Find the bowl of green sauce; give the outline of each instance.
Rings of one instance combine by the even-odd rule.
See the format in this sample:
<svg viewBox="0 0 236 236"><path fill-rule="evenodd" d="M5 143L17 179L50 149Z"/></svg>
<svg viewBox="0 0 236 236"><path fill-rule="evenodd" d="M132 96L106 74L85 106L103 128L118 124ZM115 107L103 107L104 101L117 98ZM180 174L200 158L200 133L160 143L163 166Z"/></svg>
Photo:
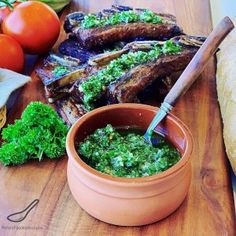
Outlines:
<svg viewBox="0 0 236 236"><path fill-rule="evenodd" d="M192 150L192 137L187 127L178 118L171 114L156 128L156 135L159 141L157 145L153 146L145 141L143 135L149 124L157 112L158 108L146 105L138 104L117 104L99 108L92 111L82 117L73 125L68 134L66 145L68 160L67 174L69 186L73 196L80 206L91 215L98 219L111 224L126 226L135 226L153 223L166 217L176 210L184 200L188 192L191 178L191 168L190 157Z"/></svg>

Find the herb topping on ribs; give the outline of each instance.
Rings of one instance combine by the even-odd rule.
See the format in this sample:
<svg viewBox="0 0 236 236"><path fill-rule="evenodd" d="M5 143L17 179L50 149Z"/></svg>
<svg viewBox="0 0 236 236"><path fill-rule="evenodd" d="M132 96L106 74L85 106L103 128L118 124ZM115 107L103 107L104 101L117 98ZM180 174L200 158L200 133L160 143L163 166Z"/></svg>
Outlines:
<svg viewBox="0 0 236 236"><path fill-rule="evenodd" d="M170 40L164 42L154 41L140 41L129 44L123 49L123 54L115 59L111 60L109 64L99 70L96 70L87 77L77 81L71 89L71 93L77 100L84 103L87 109L92 109L96 103L96 101L105 96L107 101L108 97L110 103L125 102L132 102L137 101L137 94L159 77L167 76L174 72L183 70L190 61L198 49L204 39L203 38L187 36L178 36ZM127 51L125 50L131 48Z"/></svg>
<svg viewBox="0 0 236 236"><path fill-rule="evenodd" d="M167 14L158 14L146 9L134 9L129 7L119 6L112 6L112 9L106 9L98 13L86 15L84 12L75 12L68 15L65 21L64 28L67 33L71 33L75 35L83 47L87 48L91 48L96 46L100 46L117 41L133 39L143 37L150 39L163 40L182 34L182 29L176 24L176 20L174 16Z"/></svg>

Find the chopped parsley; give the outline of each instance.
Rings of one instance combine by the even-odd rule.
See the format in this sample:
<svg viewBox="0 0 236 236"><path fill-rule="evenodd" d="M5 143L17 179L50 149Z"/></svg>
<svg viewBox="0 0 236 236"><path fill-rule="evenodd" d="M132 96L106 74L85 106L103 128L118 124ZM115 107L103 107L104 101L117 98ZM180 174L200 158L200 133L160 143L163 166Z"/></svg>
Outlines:
<svg viewBox="0 0 236 236"><path fill-rule="evenodd" d="M156 14L152 11L150 10L146 10L139 14L134 11L130 10L128 11L124 11L115 13L109 16L105 16L99 17L94 14L89 14L85 16L81 23L81 27L85 29L88 29L96 27L101 27L115 25L122 23L129 23L140 22L151 23L155 24L162 23L162 17Z"/></svg>
<svg viewBox="0 0 236 236"><path fill-rule="evenodd" d="M57 77L59 77L64 75L68 73L69 73L69 71L66 67L62 66L59 66L55 67L52 71L52 73Z"/></svg>
<svg viewBox="0 0 236 236"><path fill-rule="evenodd" d="M123 75L129 70L138 65L141 64L147 63L158 58L161 54L175 54L181 51L181 46L177 44L170 40L168 40L162 45L155 45L152 50L148 51L143 51L131 52L124 54L118 58L113 60L109 63L107 67L99 71L95 74L88 77L88 79L81 83L79 87L79 91L83 93L83 102L86 108L90 110L94 108L93 104L106 88L110 83L116 80Z"/></svg>
<svg viewBox="0 0 236 236"><path fill-rule="evenodd" d="M109 124L104 128L97 129L94 133L88 136L83 142L79 144L78 152L82 159L89 165L100 172L110 175L121 177L130 177L128 178L150 176L162 172L166 170L175 164L180 160L180 155L176 148L171 145L160 136L161 142L155 147L146 142L143 135L135 133L136 132L124 133L120 132Z"/></svg>

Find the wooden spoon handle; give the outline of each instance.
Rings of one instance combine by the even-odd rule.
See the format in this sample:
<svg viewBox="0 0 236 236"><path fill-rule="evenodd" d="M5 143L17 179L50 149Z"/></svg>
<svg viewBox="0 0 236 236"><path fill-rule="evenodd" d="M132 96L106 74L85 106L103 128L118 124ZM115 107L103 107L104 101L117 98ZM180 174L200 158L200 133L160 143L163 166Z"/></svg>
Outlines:
<svg viewBox="0 0 236 236"><path fill-rule="evenodd" d="M211 56L215 53L218 47L223 40L234 27L234 25L229 17L225 17L209 35L206 40L190 62L177 81L167 95L163 101L173 106L174 106L180 96L184 94L198 77L201 73L206 65Z"/></svg>

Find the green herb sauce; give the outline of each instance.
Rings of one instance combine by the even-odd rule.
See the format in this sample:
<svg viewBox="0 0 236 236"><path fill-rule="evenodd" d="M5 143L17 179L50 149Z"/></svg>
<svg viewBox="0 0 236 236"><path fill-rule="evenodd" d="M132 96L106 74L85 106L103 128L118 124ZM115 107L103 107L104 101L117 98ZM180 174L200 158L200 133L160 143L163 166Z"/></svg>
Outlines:
<svg viewBox="0 0 236 236"><path fill-rule="evenodd" d="M56 67L52 70L52 73L57 77L63 76L64 75L70 72L69 71L69 70L63 66L58 66Z"/></svg>
<svg viewBox="0 0 236 236"><path fill-rule="evenodd" d="M156 14L150 10L146 10L139 14L134 11L130 10L126 11L118 12L112 15L108 16L99 17L93 14L89 14L85 16L81 23L81 27L85 29L88 29L96 27L101 27L115 25L122 23L131 23L138 22L151 23L155 24L162 23L163 21L162 17Z"/></svg>
<svg viewBox="0 0 236 236"><path fill-rule="evenodd" d="M177 44L170 40L164 42L164 44L160 45L155 45L152 50L148 51L143 51L131 52L124 54L120 57L111 61L106 67L90 77L82 83L80 84L79 89L83 94L83 101L86 108L90 110L94 108L93 104L94 102L110 83L116 80L123 75L129 70L138 65L141 64L147 63L156 59L163 54L177 54L182 50L181 46Z"/></svg>
<svg viewBox="0 0 236 236"><path fill-rule="evenodd" d="M160 144L154 147L145 141L143 135L133 132L120 132L114 128L109 124L104 128L98 129L92 134L87 137L83 142L79 144L78 153L87 164L99 171L106 174L115 176L132 178L137 177L150 176L162 172L166 170L175 164L180 160L180 154L174 147L163 138L158 136L161 140Z"/></svg>

